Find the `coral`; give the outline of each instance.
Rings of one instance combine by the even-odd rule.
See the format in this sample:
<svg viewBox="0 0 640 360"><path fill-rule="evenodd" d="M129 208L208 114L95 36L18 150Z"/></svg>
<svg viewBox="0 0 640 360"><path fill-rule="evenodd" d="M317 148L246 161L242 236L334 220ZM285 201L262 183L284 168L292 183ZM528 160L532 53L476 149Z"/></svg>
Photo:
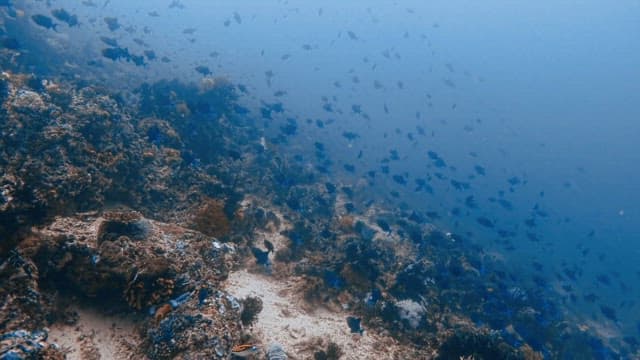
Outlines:
<svg viewBox="0 0 640 360"><path fill-rule="evenodd" d="M243 325L247 326L253 324L257 320L258 314L262 311L263 305L262 300L257 297L248 297L242 300L242 310L240 316Z"/></svg>
<svg viewBox="0 0 640 360"><path fill-rule="evenodd" d="M199 207L192 221L194 228L206 235L217 237L222 237L229 234L231 227L230 221L224 211L225 203L221 200L209 198L206 198Z"/></svg>
<svg viewBox="0 0 640 360"><path fill-rule="evenodd" d="M462 329L456 329L442 344L438 350L438 355L435 359L457 359L470 356L474 359L482 360L495 359L518 360L524 360L524 355L519 352L504 342L498 337L485 333Z"/></svg>

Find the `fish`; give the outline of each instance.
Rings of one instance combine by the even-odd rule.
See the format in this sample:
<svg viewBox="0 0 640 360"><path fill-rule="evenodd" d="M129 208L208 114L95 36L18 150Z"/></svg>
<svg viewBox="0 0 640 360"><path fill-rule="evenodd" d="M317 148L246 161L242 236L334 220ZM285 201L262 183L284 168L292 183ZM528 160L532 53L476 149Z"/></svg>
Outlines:
<svg viewBox="0 0 640 360"><path fill-rule="evenodd" d="M56 26L57 26L50 17L41 14L31 15L31 19L39 26L56 31Z"/></svg>
<svg viewBox="0 0 640 360"><path fill-rule="evenodd" d="M154 51L152 50L145 50L144 53L147 58L147 59L151 61L156 59L156 55Z"/></svg>
<svg viewBox="0 0 640 360"><path fill-rule="evenodd" d="M358 40L358 36L352 31L347 31L347 34L351 40Z"/></svg>
<svg viewBox="0 0 640 360"><path fill-rule="evenodd" d="M64 22L70 27L76 26L79 25L78 19L76 15L69 14L65 9L61 8L59 9L55 9L51 12L53 16L54 17L58 20Z"/></svg>
<svg viewBox="0 0 640 360"><path fill-rule="evenodd" d="M489 219L485 217L481 216L476 219L477 222L481 225L488 228L494 228L495 225L494 222Z"/></svg>
<svg viewBox="0 0 640 360"><path fill-rule="evenodd" d="M361 319L356 317L350 316L348 317L347 318L347 323L351 331L351 333L358 333L362 335L364 331L361 326Z"/></svg>
<svg viewBox="0 0 640 360"><path fill-rule="evenodd" d="M407 180L406 179L403 175L397 174L396 174L392 176L392 179L398 184L402 185L406 185L407 184Z"/></svg>
<svg viewBox="0 0 640 360"><path fill-rule="evenodd" d="M347 132L343 132L342 136L344 137L350 141L352 141L360 137L360 135L354 132L350 132L351 131Z"/></svg>
<svg viewBox="0 0 640 360"><path fill-rule="evenodd" d="M188 35L194 34L197 29L195 28L186 28L181 32L184 34L190 34Z"/></svg>
<svg viewBox="0 0 640 360"><path fill-rule="evenodd" d="M106 48L101 51L101 52L103 56L112 60L115 61L122 59L129 61L130 59L130 55L128 51L128 49L124 48L117 47L113 47L111 48Z"/></svg>
<svg viewBox="0 0 640 360"><path fill-rule="evenodd" d="M200 65L195 67L195 71L205 76L211 75L212 73L208 67L203 65Z"/></svg>
<svg viewBox="0 0 640 360"><path fill-rule="evenodd" d="M434 151L428 151L427 156L431 159L435 166L439 168L443 168L446 167L446 164L444 160Z"/></svg>
<svg viewBox="0 0 640 360"><path fill-rule="evenodd" d="M470 184L465 182L462 182L452 179L451 178L450 183L455 189L460 191L464 190L468 190L470 188Z"/></svg>
<svg viewBox="0 0 640 360"><path fill-rule="evenodd" d="M186 7L178 0L174 0L169 4L168 8L171 9L175 8L179 9L183 9Z"/></svg>
<svg viewBox="0 0 640 360"><path fill-rule="evenodd" d="M8 49L13 50L17 50L21 47L20 44L16 38L10 37L6 37L1 39L0 41L0 45L5 48Z"/></svg>
<svg viewBox="0 0 640 360"><path fill-rule="evenodd" d="M111 38L103 36L101 36L100 39L102 42L109 46L113 47L117 47L119 46L117 41L115 38Z"/></svg>
<svg viewBox="0 0 640 360"><path fill-rule="evenodd" d="M107 24L108 29L113 32L113 31L118 30L121 26L119 23L117 18L113 17L106 17L103 19L106 24Z"/></svg>
<svg viewBox="0 0 640 360"><path fill-rule="evenodd" d="M156 11L150 11L152 12L148 12L148 16L153 17L158 17L160 16L158 12Z"/></svg>
<svg viewBox="0 0 640 360"><path fill-rule="evenodd" d="M267 250L267 252L274 252L274 245L269 240L265 239L263 241L264 245Z"/></svg>
<svg viewBox="0 0 640 360"><path fill-rule="evenodd" d="M258 264L267 266L270 265L269 255L269 251L265 251L260 249L256 247L251 247L251 251L254 256L255 257Z"/></svg>
<svg viewBox="0 0 640 360"><path fill-rule="evenodd" d="M240 14L236 12L234 12L233 15L233 17L237 24L241 24L242 22L242 20Z"/></svg>
<svg viewBox="0 0 640 360"><path fill-rule="evenodd" d="M389 223L382 219L378 219L377 218L376 223L382 230L386 232L390 232L391 230Z"/></svg>
<svg viewBox="0 0 640 360"><path fill-rule="evenodd" d="M615 309L605 305L600 305L600 309L602 314L608 319L612 321L617 322L618 320Z"/></svg>

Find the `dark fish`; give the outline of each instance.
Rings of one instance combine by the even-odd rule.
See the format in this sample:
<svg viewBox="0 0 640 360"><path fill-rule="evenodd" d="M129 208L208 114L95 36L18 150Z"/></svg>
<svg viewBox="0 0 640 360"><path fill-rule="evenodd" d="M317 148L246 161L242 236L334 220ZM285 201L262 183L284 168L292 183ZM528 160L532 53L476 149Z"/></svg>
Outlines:
<svg viewBox="0 0 640 360"><path fill-rule="evenodd" d="M144 53L147 58L147 59L151 61L156 59L156 55L154 51L152 50L145 50Z"/></svg>
<svg viewBox="0 0 640 360"><path fill-rule="evenodd" d="M401 185L406 185L407 183L407 182L406 178L402 175L396 174L397 175L393 175L392 177L395 182Z"/></svg>
<svg viewBox="0 0 640 360"><path fill-rule="evenodd" d="M456 88L456 87L455 83L451 80L449 79L444 79L443 81L446 86L447 84L447 86L452 88Z"/></svg>
<svg viewBox="0 0 640 360"><path fill-rule="evenodd" d="M188 35L194 34L197 29L195 28L187 28L182 31L183 34L190 34Z"/></svg>
<svg viewBox="0 0 640 360"><path fill-rule="evenodd" d="M114 31L120 28L121 26L119 23L117 18L113 17L106 17L105 16L104 21L107 25L108 29L113 32Z"/></svg>
<svg viewBox="0 0 640 360"><path fill-rule="evenodd" d="M450 183L455 189L460 191L464 190L468 190L470 188L470 184L465 182L462 182L452 179L451 178Z"/></svg>
<svg viewBox="0 0 640 360"><path fill-rule="evenodd" d="M116 39L103 36L100 37L100 38L103 43L112 47L118 47L118 43Z"/></svg>
<svg viewBox="0 0 640 360"><path fill-rule="evenodd" d="M287 123L281 126L280 125L280 129L283 134L289 136L295 135L297 131L298 126L296 120L291 118L287 119Z"/></svg>
<svg viewBox="0 0 640 360"><path fill-rule="evenodd" d="M113 47L111 48L106 48L101 51L103 56L112 60L115 61L122 59L129 61L130 57L130 55L128 51L128 49L124 48L125 49L118 47Z"/></svg>
<svg viewBox="0 0 640 360"><path fill-rule="evenodd" d="M267 252L274 252L274 245L269 240L265 239L264 238L263 244L264 242L264 245L267 250Z"/></svg>
<svg viewBox="0 0 640 360"><path fill-rule="evenodd" d="M512 177L508 179L508 183L513 186L517 185L521 183L521 180L517 177Z"/></svg>
<svg viewBox="0 0 640 360"><path fill-rule="evenodd" d="M504 199L498 199L497 202L505 209L510 211L513 210L513 207L512 203Z"/></svg>
<svg viewBox="0 0 640 360"><path fill-rule="evenodd" d="M347 323L351 331L351 333L358 333L362 335L364 331L361 326L361 320L362 319L350 316L348 317L347 318Z"/></svg>
<svg viewBox="0 0 640 360"><path fill-rule="evenodd" d="M611 280L609 276L605 274L601 274L596 277L596 279L597 281L604 285L609 286L611 285Z"/></svg>
<svg viewBox="0 0 640 360"><path fill-rule="evenodd" d="M164 56L160 59L163 63L169 63L171 61L168 57Z"/></svg>
<svg viewBox="0 0 640 360"><path fill-rule="evenodd" d="M466 206L473 209L476 208L477 208L477 204L474 198L474 196L470 195L471 196L467 196L465 200L465 206Z"/></svg>
<svg viewBox="0 0 640 360"><path fill-rule="evenodd" d="M328 193L332 194L335 193L336 189L336 186L333 184L329 182L326 182L325 185L325 187Z"/></svg>
<svg viewBox="0 0 640 360"><path fill-rule="evenodd" d="M347 33L350 39L353 40L358 40L358 36L352 31L347 31Z"/></svg>
<svg viewBox="0 0 640 360"><path fill-rule="evenodd" d="M148 13L148 16L153 17L159 17L159 13L156 11L152 11Z"/></svg>
<svg viewBox="0 0 640 360"><path fill-rule="evenodd" d="M536 227L535 219L533 218L528 218L530 219L526 219L524 222L527 227L532 228Z"/></svg>
<svg viewBox="0 0 640 360"><path fill-rule="evenodd" d="M145 43L142 39L138 38L134 38L133 41L137 44L143 47L147 47L149 45Z"/></svg>
<svg viewBox="0 0 640 360"><path fill-rule="evenodd" d="M443 168L446 167L446 163L444 161L436 152L432 151L428 151L427 155L433 162L435 166L439 168Z"/></svg>
<svg viewBox="0 0 640 360"><path fill-rule="evenodd" d="M205 76L211 75L212 73L208 67L203 65L198 65L200 66L195 67L195 71Z"/></svg>
<svg viewBox="0 0 640 360"><path fill-rule="evenodd" d="M437 212L433 211L427 211L426 213L427 217L428 217L433 220L438 219L442 218L441 217Z"/></svg>
<svg viewBox="0 0 640 360"><path fill-rule="evenodd" d="M269 251L265 251L255 247L251 248L252 253L256 259L256 262L261 265L269 265L270 261L268 255L269 255Z"/></svg>
<svg viewBox="0 0 640 360"><path fill-rule="evenodd" d="M62 8L58 9L56 9L51 12L54 17L60 21L65 22L70 27L76 26L79 24L78 19L76 15L72 15Z"/></svg>
<svg viewBox="0 0 640 360"><path fill-rule="evenodd" d="M600 305L600 309L603 315L610 320L616 322L618 321L616 313L616 311L612 308L608 306L604 305Z"/></svg>
<svg viewBox="0 0 640 360"><path fill-rule="evenodd" d="M51 18L47 16L39 14L38 14L31 16L31 19L38 25L47 29L52 29L57 32L56 28L57 24L55 24Z"/></svg>
<svg viewBox="0 0 640 360"><path fill-rule="evenodd" d="M355 166L351 164L344 164L343 167L345 170L352 173L355 172Z"/></svg>
<svg viewBox="0 0 640 360"><path fill-rule="evenodd" d="M377 219L379 220L376 220L377 225L384 231L386 232L390 232L391 230L389 223L382 219Z"/></svg>
<svg viewBox="0 0 640 360"><path fill-rule="evenodd" d="M481 225L488 228L494 228L495 225L494 224L491 220L485 217L479 217L475 220Z"/></svg>
<svg viewBox="0 0 640 360"><path fill-rule="evenodd" d="M236 23L241 24L242 22L241 15L240 17L239 13L235 12L233 13L234 21L235 19Z"/></svg>
<svg viewBox="0 0 640 360"><path fill-rule="evenodd" d="M131 54L129 58L136 66L143 66L145 65L144 61L144 57L140 55L135 55Z"/></svg>
<svg viewBox="0 0 640 360"><path fill-rule="evenodd" d="M0 42L1 46L7 49L14 50L16 50L20 48L20 43L15 38L11 37L4 37Z"/></svg>
<svg viewBox="0 0 640 360"><path fill-rule="evenodd" d="M341 135L350 141L356 140L355 139L360 137L361 136L356 133L352 132L342 132L344 133Z"/></svg>
<svg viewBox="0 0 640 360"><path fill-rule="evenodd" d="M171 8L183 9L186 7L178 0L174 0L169 4L168 8L173 9Z"/></svg>
<svg viewBox="0 0 640 360"><path fill-rule="evenodd" d="M484 176L485 174L485 170L482 166L476 165L475 164L474 169L478 175Z"/></svg>

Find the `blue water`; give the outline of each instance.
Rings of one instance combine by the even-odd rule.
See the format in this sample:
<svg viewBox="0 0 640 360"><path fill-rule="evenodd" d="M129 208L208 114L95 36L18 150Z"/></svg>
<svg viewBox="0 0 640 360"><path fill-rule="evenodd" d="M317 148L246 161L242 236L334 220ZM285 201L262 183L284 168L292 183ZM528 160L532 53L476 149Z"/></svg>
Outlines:
<svg viewBox="0 0 640 360"><path fill-rule="evenodd" d="M266 103L283 107L284 112L271 112L269 132L275 135L285 126L297 135L279 149L311 167L321 165L314 155L319 141L333 160L329 176L355 186L356 198L431 213L430 220L446 231L463 235L482 245L516 269L525 283L534 284L533 275L545 277L547 289L567 298L574 293L576 301L567 300L567 312L578 321L608 334L638 336L640 281L640 124L640 4L636 1L543 1L539 2L473 1L321 1L181 1L185 8L169 8L170 1L100 1L89 7L78 1L16 1L26 14L45 13L62 6L79 17L82 26L71 28L59 25L59 33L36 28L51 37L51 42L79 64L98 59L104 64L94 72L97 79L122 88L165 78L198 81L203 77L194 68L200 65L249 89L240 101L257 119ZM101 58L101 36L112 37L135 54L152 49L159 58L166 56L171 62L149 61L145 67ZM111 32L102 18L116 16L123 28ZM616 309L617 322L602 316L601 305ZM415 179L425 179L432 191L421 188ZM328 283L338 287L338 280L328 275ZM593 303L584 299L591 294L597 298ZM359 136L349 140L348 131Z"/></svg>

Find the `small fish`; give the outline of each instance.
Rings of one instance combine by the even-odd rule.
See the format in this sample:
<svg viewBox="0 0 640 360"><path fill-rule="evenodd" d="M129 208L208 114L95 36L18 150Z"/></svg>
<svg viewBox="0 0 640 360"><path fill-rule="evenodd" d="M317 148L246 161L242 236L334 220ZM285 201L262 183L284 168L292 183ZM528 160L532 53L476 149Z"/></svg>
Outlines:
<svg viewBox="0 0 640 360"><path fill-rule="evenodd" d="M7 38L3 38L0 42L1 46L7 49L14 50L16 50L20 48L20 43L15 38L11 37L5 37Z"/></svg>
<svg viewBox="0 0 640 360"><path fill-rule="evenodd" d="M358 333L362 335L364 331L361 326L361 319L352 316L348 316L350 317L347 317L347 323L351 331L351 333Z"/></svg>
<svg viewBox="0 0 640 360"><path fill-rule="evenodd" d="M264 239L263 244L264 242L264 245L267 250L267 252L274 252L274 247L273 243L272 243L268 240Z"/></svg>
<svg viewBox="0 0 640 360"><path fill-rule="evenodd" d="M120 28L121 26L119 23L117 18L113 17L106 17L103 19L110 31L112 31L112 32Z"/></svg>
<svg viewBox="0 0 640 360"><path fill-rule="evenodd" d="M236 12L233 13L234 20L235 20L237 24L241 24L242 22L242 20L240 14Z"/></svg>
<svg viewBox="0 0 640 360"><path fill-rule="evenodd" d="M257 345L251 344L241 344L243 345L238 345L234 346L231 350L231 353L236 356L242 357L246 357L250 355L255 354L259 352L259 348Z"/></svg>
<svg viewBox="0 0 640 360"><path fill-rule="evenodd" d="M47 16L39 14L35 14L30 18L38 25L47 29L51 29L57 32L56 28L57 24L55 24L51 18Z"/></svg>
<svg viewBox="0 0 640 360"><path fill-rule="evenodd" d="M183 9L186 7L178 0L174 0L169 4L168 8L173 9L171 8Z"/></svg>
<svg viewBox="0 0 640 360"><path fill-rule="evenodd" d="M62 8L58 9L56 9L51 12L54 17L60 21L65 22L70 27L76 26L79 24L78 19L76 15L72 15Z"/></svg>
<svg viewBox="0 0 640 360"><path fill-rule="evenodd" d="M187 28L182 31L183 34L194 34L197 29L195 28Z"/></svg>
<svg viewBox="0 0 640 360"><path fill-rule="evenodd" d="M118 47L118 43L116 39L103 36L101 36L100 39L103 43L112 47Z"/></svg>
<svg viewBox="0 0 640 360"><path fill-rule="evenodd" d="M200 66L195 67L195 71L205 76L209 75L213 74L212 73L208 67L203 65L198 65Z"/></svg>

